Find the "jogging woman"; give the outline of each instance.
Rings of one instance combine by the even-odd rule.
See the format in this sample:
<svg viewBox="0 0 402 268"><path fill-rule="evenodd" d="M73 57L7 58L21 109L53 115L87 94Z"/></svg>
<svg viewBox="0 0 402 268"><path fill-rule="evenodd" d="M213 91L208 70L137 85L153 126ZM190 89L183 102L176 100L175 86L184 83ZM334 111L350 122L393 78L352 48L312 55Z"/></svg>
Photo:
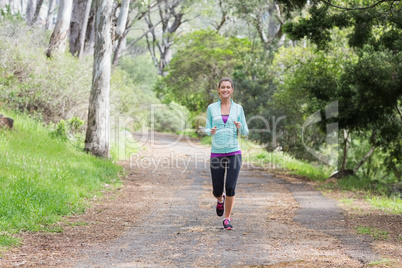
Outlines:
<svg viewBox="0 0 402 268"><path fill-rule="evenodd" d="M247 137L249 131L247 125L243 109L241 105L237 104L231 99L234 89L233 81L229 78L224 78L219 81L218 88L218 92L220 99L216 102L209 105L207 111L207 117L205 131L206 134L212 136L212 140L210 166L211 172L213 191L213 195L217 198L216 212L219 217L224 214L223 227L228 230L233 228L231 221L231 213L234 205L235 197L235 189L241 165L241 152L238 140L238 132ZM226 185L225 182L225 172L226 174Z"/></svg>

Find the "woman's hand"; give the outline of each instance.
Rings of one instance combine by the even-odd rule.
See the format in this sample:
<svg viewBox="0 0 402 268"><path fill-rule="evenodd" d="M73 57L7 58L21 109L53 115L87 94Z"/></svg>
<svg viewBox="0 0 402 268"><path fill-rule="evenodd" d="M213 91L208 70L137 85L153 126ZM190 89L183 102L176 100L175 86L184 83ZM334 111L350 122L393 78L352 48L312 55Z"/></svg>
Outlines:
<svg viewBox="0 0 402 268"><path fill-rule="evenodd" d="M215 135L217 130L217 129L216 125L214 128L211 128L211 135Z"/></svg>
<svg viewBox="0 0 402 268"><path fill-rule="evenodd" d="M240 129L242 125L241 122L234 121L234 123L237 129Z"/></svg>

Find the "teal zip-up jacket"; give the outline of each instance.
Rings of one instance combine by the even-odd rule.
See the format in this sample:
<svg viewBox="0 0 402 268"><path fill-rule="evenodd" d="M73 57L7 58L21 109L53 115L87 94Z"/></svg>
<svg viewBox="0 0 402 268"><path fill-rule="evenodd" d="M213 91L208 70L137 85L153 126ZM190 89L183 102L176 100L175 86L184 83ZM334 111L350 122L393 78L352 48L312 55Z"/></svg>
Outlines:
<svg viewBox="0 0 402 268"><path fill-rule="evenodd" d="M238 151L240 150L240 148L237 136L237 130L234 121L241 122L242 127L239 130L243 136L247 136L249 132L243 109L241 105L237 104L231 99L231 106L228 119L225 125L223 121L221 113L221 101L213 103L208 106L205 130L204 130L207 135L211 136L211 128L216 126L217 130L216 134L212 136L212 142L211 153L228 153Z"/></svg>

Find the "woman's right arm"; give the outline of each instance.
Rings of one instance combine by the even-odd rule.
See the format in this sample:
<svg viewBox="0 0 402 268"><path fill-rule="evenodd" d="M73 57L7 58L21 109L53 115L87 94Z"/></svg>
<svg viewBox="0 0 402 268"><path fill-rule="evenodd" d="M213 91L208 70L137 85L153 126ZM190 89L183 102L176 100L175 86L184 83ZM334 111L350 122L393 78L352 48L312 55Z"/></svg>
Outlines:
<svg viewBox="0 0 402 268"><path fill-rule="evenodd" d="M212 117L211 110L210 106L208 106L207 113L206 121L206 125L204 129L205 134L208 134L206 135L211 136L212 121Z"/></svg>

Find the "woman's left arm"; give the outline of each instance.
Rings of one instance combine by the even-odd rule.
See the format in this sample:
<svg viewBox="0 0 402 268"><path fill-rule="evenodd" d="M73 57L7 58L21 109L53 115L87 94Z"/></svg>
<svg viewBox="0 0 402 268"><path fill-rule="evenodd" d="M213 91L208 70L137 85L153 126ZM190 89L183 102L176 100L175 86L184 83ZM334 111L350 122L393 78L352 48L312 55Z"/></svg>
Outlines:
<svg viewBox="0 0 402 268"><path fill-rule="evenodd" d="M243 136L247 136L249 132L249 131L246 120L243 108L244 107L240 106L241 109L240 110L239 118L238 119L241 124L240 132Z"/></svg>

